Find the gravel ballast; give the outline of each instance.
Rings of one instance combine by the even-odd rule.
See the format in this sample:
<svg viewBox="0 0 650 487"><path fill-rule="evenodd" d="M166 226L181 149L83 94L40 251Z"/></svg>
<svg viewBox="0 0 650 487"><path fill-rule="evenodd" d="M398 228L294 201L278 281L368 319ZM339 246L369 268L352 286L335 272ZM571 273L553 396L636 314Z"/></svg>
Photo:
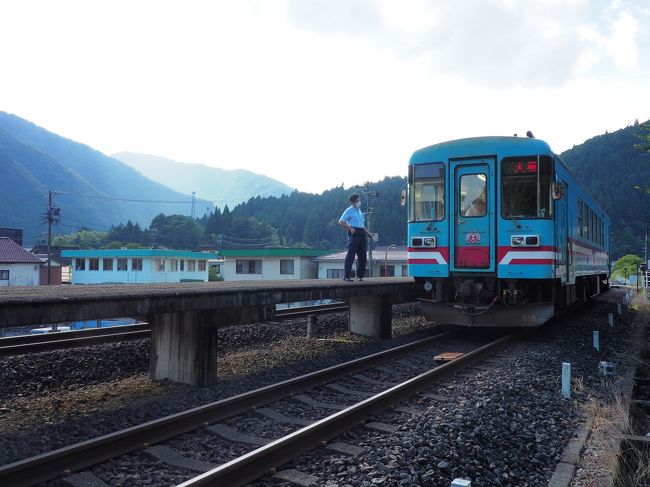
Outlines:
<svg viewBox="0 0 650 487"><path fill-rule="evenodd" d="M403 414L390 411L369 420L400 426L393 435L358 427L337 439L367 450L355 458L318 448L283 468L293 468L321 479L322 485L343 486L403 485L448 486L455 477L467 477L477 486L545 486L575 429L587 418L583 405L593 399L604 400L598 366L600 359L621 363L629 348L626 338L637 315L628 309L611 330L606 317L623 298L623 293L612 288L606 298L613 302L597 301L577 313L561 319L546 330L509 347L494 364L466 376L449 379L426 392L435 398L418 397L403 406L420 411L416 414ZM423 337L427 327L414 305L394 306L394 340L380 341L348 334L347 315L341 313L319 317L316 340L305 339L306 319L224 328L219 331L218 387L198 388L164 381L153 382L148 379L149 340L143 340L0 359L0 381L8 385L0 393L0 428L5 440L0 447L0 465L249 390ZM228 460L241 448L218 438L214 438L194 457L216 462ZM116 485L139 485L143 478L128 472L128 460L118 460L100 470L104 481L121 478ZM571 400L562 399L559 384L562 362L572 362L573 387ZM146 485L171 485L185 474L181 471L156 478L155 469L147 468ZM601 332L601 352L596 352L591 345L593 329ZM255 485L291 485L267 476ZM271 435L284 429L276 424ZM182 451L193 451L189 441ZM184 446L184 438L173 441Z"/></svg>

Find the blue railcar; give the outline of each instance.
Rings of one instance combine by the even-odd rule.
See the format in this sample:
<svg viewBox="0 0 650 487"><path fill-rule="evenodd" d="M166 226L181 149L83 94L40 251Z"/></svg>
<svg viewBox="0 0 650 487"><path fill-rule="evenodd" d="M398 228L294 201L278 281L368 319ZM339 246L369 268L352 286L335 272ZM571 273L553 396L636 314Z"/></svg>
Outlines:
<svg viewBox="0 0 650 487"><path fill-rule="evenodd" d="M426 296L420 301L426 317L435 322L468 326L537 326L545 322L559 310L599 293L608 287L610 271L609 244L609 218L562 161L544 141L530 137L478 137L440 143L416 151L410 160L408 180L408 263L409 275L422 284Z"/></svg>

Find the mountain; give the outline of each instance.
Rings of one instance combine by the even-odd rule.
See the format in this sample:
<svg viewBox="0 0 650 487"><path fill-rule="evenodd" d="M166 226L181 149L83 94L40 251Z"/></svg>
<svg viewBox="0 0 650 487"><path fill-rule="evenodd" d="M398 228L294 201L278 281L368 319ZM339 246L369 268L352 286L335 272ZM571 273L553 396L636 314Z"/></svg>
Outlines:
<svg viewBox="0 0 650 487"><path fill-rule="evenodd" d="M294 191L289 186L269 177L244 170L227 170L211 167L201 164L179 162L169 159L152 155L127 152L121 152L111 156L134 168L151 179L183 193L191 194L193 192L211 201L217 206L222 208L228 205L230 209L252 197L265 197L287 195Z"/></svg>
<svg viewBox="0 0 650 487"><path fill-rule="evenodd" d="M41 239L46 228L43 219L49 191L55 191L54 206L61 207L61 218L55 233L68 233L83 226L91 229L108 230L111 226L130 220L147 227L151 220L160 213L190 215L192 196L174 191L145 177L129 166L105 155L87 146L59 136L19 117L0 111L0 166L2 170L0 181L0 226L20 228L24 230L25 245ZM207 210L212 210L212 205L205 200L196 202L197 213L201 215Z"/></svg>
<svg viewBox="0 0 650 487"><path fill-rule="evenodd" d="M612 254L615 259L630 253L643 256L644 246L644 224L650 222L650 195L634 188L638 186L650 186L650 153L643 152L634 146L641 143L640 136L644 133L641 125L636 123L629 127L594 137L562 153L561 157L602 206L612 221L611 230Z"/></svg>

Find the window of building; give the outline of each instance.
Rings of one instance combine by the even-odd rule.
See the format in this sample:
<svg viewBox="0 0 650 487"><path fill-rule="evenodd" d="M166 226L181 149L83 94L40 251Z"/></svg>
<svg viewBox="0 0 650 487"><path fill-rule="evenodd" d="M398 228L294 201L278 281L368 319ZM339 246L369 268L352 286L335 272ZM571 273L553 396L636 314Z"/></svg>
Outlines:
<svg viewBox="0 0 650 487"><path fill-rule="evenodd" d="M532 156L528 157L517 157L503 158L502 163L502 217L508 219L529 218L548 218L552 216L552 207L550 193L553 171L553 159L548 156Z"/></svg>
<svg viewBox="0 0 650 487"><path fill-rule="evenodd" d="M394 277L395 275L395 266L393 265L380 265L380 277Z"/></svg>
<svg viewBox="0 0 650 487"><path fill-rule="evenodd" d="M127 271L128 269L128 259L124 258L118 258L117 261L117 271Z"/></svg>
<svg viewBox="0 0 650 487"><path fill-rule="evenodd" d="M196 271L196 261L194 260L188 260L187 263L187 268L188 272L192 272Z"/></svg>
<svg viewBox="0 0 650 487"><path fill-rule="evenodd" d="M206 266L206 261L204 260L199 260L198 263L198 269L200 272L204 272L205 271L207 267Z"/></svg>
<svg viewBox="0 0 650 487"><path fill-rule="evenodd" d="M161 258L157 258L159 259L154 259L154 270L158 272L164 272L165 270L165 260Z"/></svg>
<svg viewBox="0 0 650 487"><path fill-rule="evenodd" d="M180 270L182 273L185 269L185 262L182 258L180 261Z"/></svg>
<svg viewBox="0 0 650 487"><path fill-rule="evenodd" d="M9 270L0 270L0 280L8 281L9 279Z"/></svg>
<svg viewBox="0 0 650 487"><path fill-rule="evenodd" d="M327 269L327 278L343 278L344 276L344 269Z"/></svg>
<svg viewBox="0 0 650 487"><path fill-rule="evenodd" d="M89 261L89 270L92 271L98 271L99 269L99 259L97 258L90 258Z"/></svg>
<svg viewBox="0 0 650 487"><path fill-rule="evenodd" d="M429 163L410 166L409 173L409 182L412 189L410 193L411 203L409 207L410 212L409 217L409 221L436 221L443 220L445 216L444 204L445 198L445 171L443 163Z"/></svg>
<svg viewBox="0 0 650 487"><path fill-rule="evenodd" d="M287 260L281 259L280 262L280 274L289 275L293 275L294 273L294 260Z"/></svg>
<svg viewBox="0 0 650 487"><path fill-rule="evenodd" d="M173 272L178 272L178 259L170 259L170 271Z"/></svg>
<svg viewBox="0 0 650 487"><path fill-rule="evenodd" d="M408 276L408 265L402 265L402 273L401 275L405 277Z"/></svg>
<svg viewBox="0 0 650 487"><path fill-rule="evenodd" d="M75 258L75 270L80 271L84 271L86 267L86 260L77 258L76 260Z"/></svg>
<svg viewBox="0 0 650 487"><path fill-rule="evenodd" d="M236 274L262 274L262 260L236 260Z"/></svg>
<svg viewBox="0 0 650 487"><path fill-rule="evenodd" d="M143 269L143 259L139 258L133 258L131 262L131 270L134 271L142 271Z"/></svg>
<svg viewBox="0 0 650 487"><path fill-rule="evenodd" d="M102 267L103 271L112 271L113 269L113 259L111 258L106 258L102 259Z"/></svg>

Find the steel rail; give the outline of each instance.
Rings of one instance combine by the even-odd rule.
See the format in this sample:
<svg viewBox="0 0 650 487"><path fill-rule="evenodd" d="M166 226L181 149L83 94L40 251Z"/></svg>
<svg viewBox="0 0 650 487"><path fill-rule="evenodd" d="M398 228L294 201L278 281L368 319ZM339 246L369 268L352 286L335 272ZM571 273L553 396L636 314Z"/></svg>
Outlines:
<svg viewBox="0 0 650 487"><path fill-rule="evenodd" d="M335 304L312 306L307 306L299 308L288 308L275 311L275 318L289 318L320 314L324 314L347 311L350 307L343 303Z"/></svg>
<svg viewBox="0 0 650 487"><path fill-rule="evenodd" d="M77 331L55 332L42 335L26 335L15 337L0 338L0 356L12 355L83 346L104 343L125 339L134 339L150 337L151 328L149 324L138 324L136 325L124 325L97 329L93 328ZM350 306L338 304L332 304L289 308L275 311L275 319L289 319L303 316L316 315L347 311Z"/></svg>
<svg viewBox="0 0 650 487"><path fill-rule="evenodd" d="M235 487L243 485L260 477L270 469L277 467L316 447L365 421L372 413L381 410L410 396L428 385L461 369L501 349L513 339L515 335L509 335L481 347L450 362L419 375L348 408L316 422L183 483L176 487L223 486Z"/></svg>
<svg viewBox="0 0 650 487"><path fill-rule="evenodd" d="M258 406L280 399L292 394L374 366L426 346L450 334L441 333L430 337L340 364L195 408L102 436L9 464L0 467L0 485L10 485L14 487L29 486L56 478L68 471L78 471L137 449L143 445L157 443L236 415Z"/></svg>
<svg viewBox="0 0 650 487"><path fill-rule="evenodd" d="M77 331L55 332L43 335L31 335L15 337L0 338L0 356L37 352L62 348L68 348L109 342L118 340L144 338L150 336L150 326L146 323L136 325L126 325L96 329L90 329Z"/></svg>

